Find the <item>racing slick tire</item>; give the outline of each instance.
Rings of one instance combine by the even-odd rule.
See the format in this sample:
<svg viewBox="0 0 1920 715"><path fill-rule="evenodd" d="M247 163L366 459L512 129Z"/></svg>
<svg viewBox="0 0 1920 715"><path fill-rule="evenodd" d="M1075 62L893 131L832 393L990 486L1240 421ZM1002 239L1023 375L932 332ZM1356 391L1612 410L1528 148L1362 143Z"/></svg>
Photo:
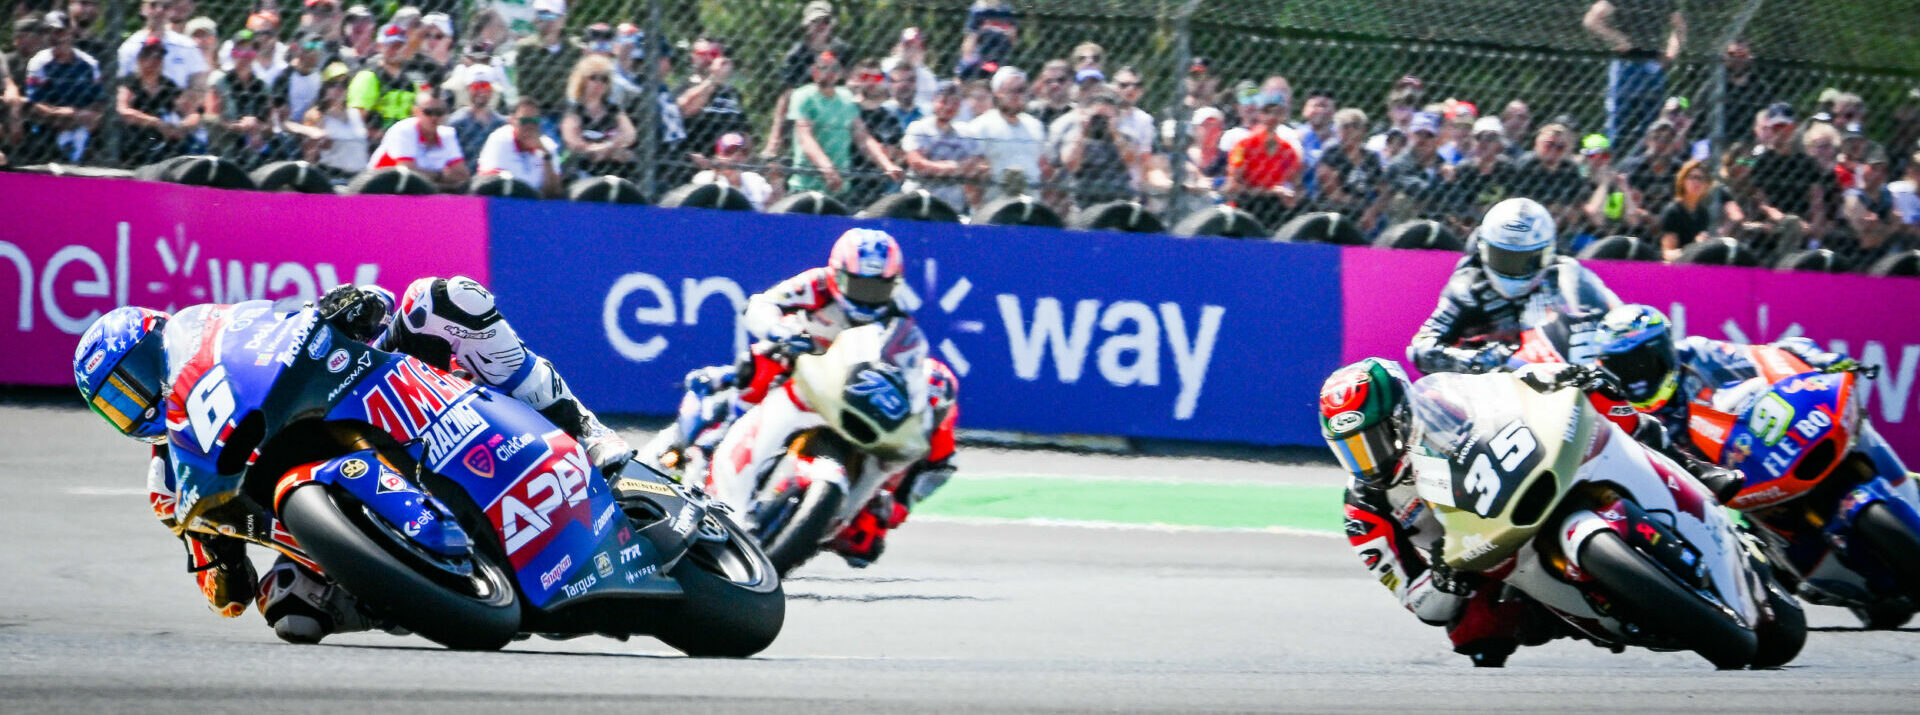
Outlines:
<svg viewBox="0 0 1920 715"><path fill-rule="evenodd" d="M782 523L775 525L773 532L763 532L761 536L762 547L780 575L784 576L810 559L819 552L847 495L839 485L828 481L813 481L804 488L784 490L771 501L797 500L797 504Z"/></svg>
<svg viewBox="0 0 1920 715"><path fill-rule="evenodd" d="M724 532L724 539L699 539L669 574L681 585L686 597L660 615L659 624L653 631L656 638L692 657L746 658L763 650L776 639L784 624L785 600L778 570L752 537L725 515L711 511L701 530Z"/></svg>
<svg viewBox="0 0 1920 715"><path fill-rule="evenodd" d="M415 567L405 561L418 558L396 542L401 538L376 525L354 499L317 483L299 486L281 500L280 517L289 532L323 570L379 616L449 648L465 650L496 650L506 645L520 629L520 605L509 572L481 548L470 552L473 575L459 580L449 573L425 573L429 566Z"/></svg>
<svg viewBox="0 0 1920 715"><path fill-rule="evenodd" d="M1758 646L1757 635L1674 579L1647 557L1632 549L1618 534L1603 530L1590 537L1581 547L1579 562L1582 568L1597 579L1602 589L1631 619L1661 635L1676 639L1721 669L1740 669L1754 662Z"/></svg>

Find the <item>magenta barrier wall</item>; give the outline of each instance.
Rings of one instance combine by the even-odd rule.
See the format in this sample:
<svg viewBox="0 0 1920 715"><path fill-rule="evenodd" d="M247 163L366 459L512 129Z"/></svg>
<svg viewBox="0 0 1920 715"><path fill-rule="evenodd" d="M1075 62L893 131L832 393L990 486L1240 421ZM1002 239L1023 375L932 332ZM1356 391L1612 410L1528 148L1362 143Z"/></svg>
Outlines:
<svg viewBox="0 0 1920 715"><path fill-rule="evenodd" d="M1870 398L1870 413L1880 430L1911 459L1920 459L1920 391L1913 390L1920 359L1920 279L1777 272L1757 269L1665 265L1615 261L1586 262L1624 301L1650 304L1665 310L1683 333L1739 342L1766 342L1792 336L1807 336L1822 345L1884 367ZM1406 363L1405 350L1411 336L1436 305L1438 295L1459 255L1440 251L1391 251L1348 247L1343 254L1344 361L1384 355Z"/></svg>
<svg viewBox="0 0 1920 715"><path fill-rule="evenodd" d="M0 204L6 206L0 224L0 345L6 346L6 366L0 369L0 384L70 385L72 352L78 335L102 312L126 303L168 309L201 303L314 296L340 281L377 282L396 290L419 276L463 274L486 280L489 268L485 200L469 197L339 197L218 190L129 180L0 174Z"/></svg>

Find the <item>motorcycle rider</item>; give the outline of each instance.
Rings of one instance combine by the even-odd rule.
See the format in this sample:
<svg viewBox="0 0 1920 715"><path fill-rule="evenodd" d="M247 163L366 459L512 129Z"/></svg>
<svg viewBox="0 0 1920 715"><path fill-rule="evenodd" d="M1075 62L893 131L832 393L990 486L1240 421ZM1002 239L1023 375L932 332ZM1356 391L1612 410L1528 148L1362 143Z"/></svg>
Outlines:
<svg viewBox="0 0 1920 715"><path fill-rule="evenodd" d="M1620 301L1595 274L1572 258L1556 255L1556 222L1544 206L1529 198L1511 198L1491 206L1473 235L1473 252L1460 260L1440 297L1438 306L1416 333L1407 351L1409 361L1422 372L1488 372L1502 367L1513 352L1528 309L1546 308L1565 313L1599 312L1620 305Z"/></svg>
<svg viewBox="0 0 1920 715"><path fill-rule="evenodd" d="M904 271L904 257L898 242L883 230L856 228L845 231L835 242L825 267L811 268L751 297L741 319L753 343L734 365L700 368L688 374L680 419L648 448L648 457L662 461L662 466L697 472L728 426L782 383L800 354L823 354L842 331L864 325L887 322L911 314L894 299ZM951 477L958 381L949 368L938 360L929 359L930 396L937 411L931 453L910 470L904 482L881 496L836 539L836 550L857 566L866 566L882 551L885 532L903 522L911 508Z"/></svg>
<svg viewBox="0 0 1920 715"><path fill-rule="evenodd" d="M1703 454L1690 438L1690 404L1710 402L1715 391L1760 375L1744 345L1694 336L1675 341L1670 320L1656 308L1631 303L1616 308L1603 315L1595 336L1598 364L1617 381L1620 397L1640 413L1651 417L1660 427L1660 438L1673 447L1662 453L1684 455L1683 467L1706 461ZM1807 337L1792 337L1769 344L1795 355L1814 369L1829 372L1865 371L1871 377L1878 369L1864 366L1843 353L1823 351Z"/></svg>
<svg viewBox="0 0 1920 715"><path fill-rule="evenodd" d="M83 333L74 356L75 379L85 402L121 433L154 446L147 476L154 516L181 537L189 553L189 567L214 613L230 618L243 614L250 593L278 636L290 642L316 642L330 633L367 630L378 625L357 607L355 599L323 577L282 556L258 583L240 538L191 532L175 520L176 463L169 458L167 411L176 409L174 382L200 347L205 318L216 306L199 304L173 314L131 306L118 308L100 317ZM318 317L352 339L385 350L406 353L443 369L455 369L479 383L498 389L533 407L583 444L593 462L604 469L618 469L633 453L624 440L578 402L550 362L527 348L497 309L492 294L468 277L418 279L398 299L380 286L343 284L328 292L317 304Z"/></svg>

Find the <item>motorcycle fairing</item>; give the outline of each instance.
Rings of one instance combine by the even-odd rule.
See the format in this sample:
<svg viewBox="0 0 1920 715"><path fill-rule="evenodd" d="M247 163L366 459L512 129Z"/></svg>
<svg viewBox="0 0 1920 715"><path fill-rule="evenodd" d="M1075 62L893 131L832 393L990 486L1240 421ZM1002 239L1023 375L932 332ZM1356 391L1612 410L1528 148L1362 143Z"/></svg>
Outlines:
<svg viewBox="0 0 1920 715"><path fill-rule="evenodd" d="M1858 412L1852 404L1856 377L1849 373L1805 372L1775 379L1748 404L1728 430L1719 457L1722 465L1742 471L1746 486L1728 504L1735 509L1751 509L1775 505L1803 495L1830 475L1848 453L1852 431L1858 420Z"/></svg>
<svg viewBox="0 0 1920 715"><path fill-rule="evenodd" d="M441 556L455 557L465 555L471 547L471 541L450 510L437 499L425 494L371 450L363 450L332 459L300 466L288 472L276 486L274 500L276 512L283 498L296 487L311 483L337 486L353 496L389 525L417 544Z"/></svg>

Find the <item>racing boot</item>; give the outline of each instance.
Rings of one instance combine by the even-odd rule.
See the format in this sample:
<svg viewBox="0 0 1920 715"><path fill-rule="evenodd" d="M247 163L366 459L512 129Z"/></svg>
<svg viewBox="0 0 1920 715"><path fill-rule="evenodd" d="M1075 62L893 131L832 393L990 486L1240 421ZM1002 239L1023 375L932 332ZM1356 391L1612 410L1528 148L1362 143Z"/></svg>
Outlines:
<svg viewBox="0 0 1920 715"><path fill-rule="evenodd" d="M342 588L283 555L279 558L259 585L257 598L260 610L279 638L289 643L312 644L331 634L372 630L380 625L360 609L356 600Z"/></svg>
<svg viewBox="0 0 1920 715"><path fill-rule="evenodd" d="M194 574L201 591L208 601L210 610L223 618L234 618L243 614L247 604L246 595L255 588L255 574L245 552L245 542L237 538L196 534L190 534L184 539L189 555L189 572Z"/></svg>
<svg viewBox="0 0 1920 715"><path fill-rule="evenodd" d="M1670 447L1662 452L1704 484L1720 503L1725 504L1735 497L1744 487L1744 476L1739 471L1722 467L1695 457L1676 447Z"/></svg>
<svg viewBox="0 0 1920 715"><path fill-rule="evenodd" d="M842 556L852 568L864 568L872 564L884 550L885 537L888 531L902 523L908 514L907 508L893 499L890 493L882 492L830 543L829 548Z"/></svg>

